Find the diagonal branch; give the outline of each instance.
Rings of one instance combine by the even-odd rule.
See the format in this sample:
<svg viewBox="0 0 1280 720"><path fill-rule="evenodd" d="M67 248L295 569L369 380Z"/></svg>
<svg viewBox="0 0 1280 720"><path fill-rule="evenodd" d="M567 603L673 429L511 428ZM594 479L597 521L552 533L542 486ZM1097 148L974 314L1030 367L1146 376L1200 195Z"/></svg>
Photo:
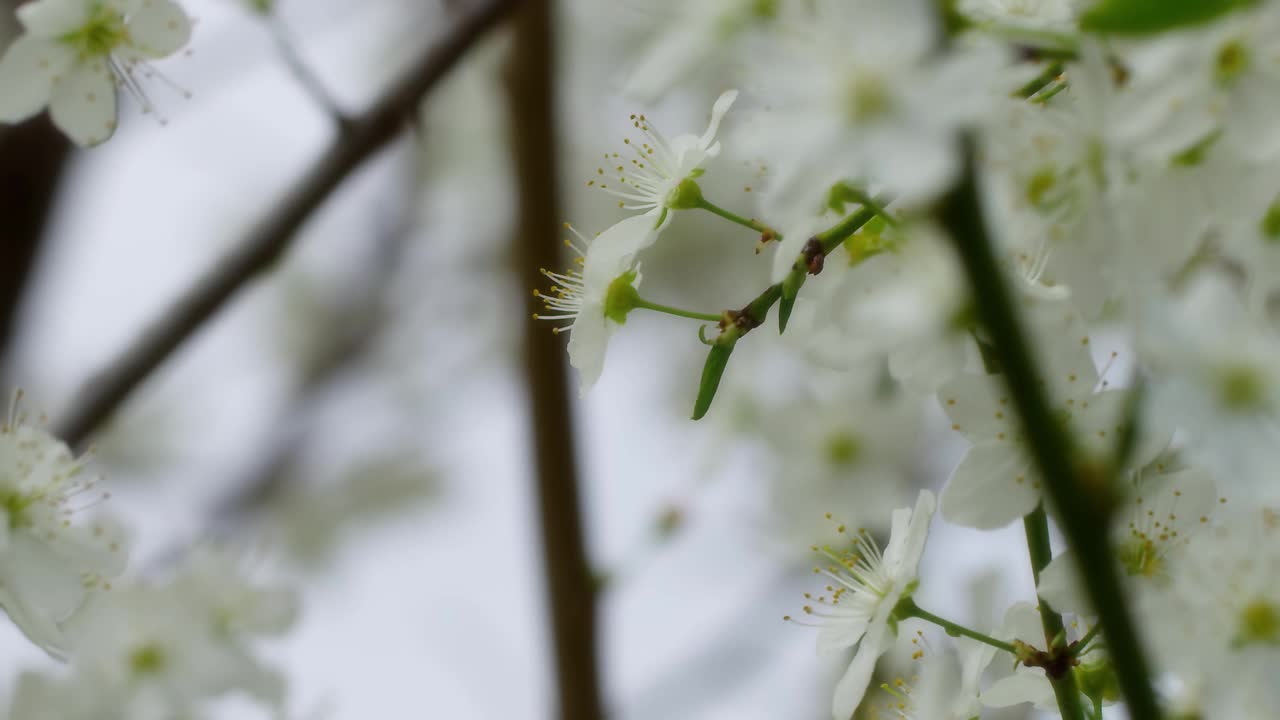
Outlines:
<svg viewBox="0 0 1280 720"><path fill-rule="evenodd" d="M439 43L431 48L365 112L354 119L347 133L340 135L287 197L224 260L181 297L100 373L92 377L77 396L79 404L56 426L56 433L70 445L78 446L114 412L144 380L240 290L259 274L269 270L290 246L299 229L349 175L399 135L407 117L411 117L421 99L456 64L471 46L501 19L518 0L477 0L457 15L454 27Z"/></svg>

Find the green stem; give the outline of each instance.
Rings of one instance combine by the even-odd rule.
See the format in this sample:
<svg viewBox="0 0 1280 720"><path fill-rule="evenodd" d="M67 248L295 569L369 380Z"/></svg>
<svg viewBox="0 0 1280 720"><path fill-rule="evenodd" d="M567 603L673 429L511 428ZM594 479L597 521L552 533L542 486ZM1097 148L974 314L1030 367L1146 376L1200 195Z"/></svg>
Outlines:
<svg viewBox="0 0 1280 720"><path fill-rule="evenodd" d="M1041 503L1031 513L1024 517L1024 528L1035 585L1039 587L1040 575L1052 560L1052 554L1047 515ZM1069 670L1059 676L1049 678L1058 703L1060 712L1064 720L1083 720L1084 710L1080 701L1081 696L1073 673ZM1052 653L1065 644L1065 627L1061 615L1056 612L1043 599L1039 599L1038 605L1047 651Z"/></svg>
<svg viewBox="0 0 1280 720"><path fill-rule="evenodd" d="M899 227L900 223L897 218L893 217L888 211L885 206L892 199L886 194L884 202L859 189L855 188L852 191L852 197L865 208L873 211L876 215L880 217L891 227Z"/></svg>
<svg viewBox="0 0 1280 720"><path fill-rule="evenodd" d="M959 184L942 202L941 220L953 239L968 279L978 314L992 340L1002 373L1023 425L1027 447L1040 472L1047 497L1054 504L1064 532L1084 581L1089 600L1097 613L1130 716L1136 720L1159 720L1161 714L1150 680L1148 665L1139 643L1133 618L1124 598L1108 531L1114 502L1109 495L1114 469L1081 463L1069 435L1051 410L1032 356L1029 341L996 258L984 219L978 190L974 139L966 136L963 145L965 171Z"/></svg>
<svg viewBox="0 0 1280 720"><path fill-rule="evenodd" d="M821 243L824 256L830 254L847 238L876 217L878 213L875 208L865 206L842 220L830 228L813 236ZM798 265L803 265L803 259L797 261ZM889 199L883 199L881 203L888 203Z"/></svg>
<svg viewBox="0 0 1280 720"><path fill-rule="evenodd" d="M770 234L773 239L781 239L781 235L768 226L756 220L744 217L723 208L700 196L697 207L708 211L727 220L755 231L762 234Z"/></svg>
<svg viewBox="0 0 1280 720"><path fill-rule="evenodd" d="M1026 99L1031 98L1051 84L1065 69L1063 62L1052 62L1045 70L1016 91L1014 96Z"/></svg>
<svg viewBox="0 0 1280 720"><path fill-rule="evenodd" d="M1095 638L1099 635L1101 628L1101 624L1095 624L1088 632L1077 641L1073 650L1073 655L1078 657L1088 651L1090 645Z"/></svg>
<svg viewBox="0 0 1280 720"><path fill-rule="evenodd" d="M722 315L695 312L681 309L648 301L637 297L634 301L636 308L644 309L684 318L702 321L719 323L722 319Z"/></svg>
<svg viewBox="0 0 1280 720"><path fill-rule="evenodd" d="M912 598L907 598L899 603L897 610L902 616L918 618L934 624L944 629L951 636L965 636L1001 650L1017 655L1017 650L1013 645L976 631L964 626L942 618L919 607Z"/></svg>

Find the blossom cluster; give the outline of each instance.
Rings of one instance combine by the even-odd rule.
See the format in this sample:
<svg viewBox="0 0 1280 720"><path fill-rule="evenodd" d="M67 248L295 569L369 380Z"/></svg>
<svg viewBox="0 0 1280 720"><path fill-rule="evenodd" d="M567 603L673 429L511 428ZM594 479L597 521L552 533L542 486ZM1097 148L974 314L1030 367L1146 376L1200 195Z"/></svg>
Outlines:
<svg viewBox="0 0 1280 720"><path fill-rule="evenodd" d="M647 113L631 116L635 131L587 183L617 197L626 217L589 240L579 234L577 265L567 274L549 273L557 288L545 301L569 337L569 354L586 392L603 372L606 343L636 309L702 321L699 337L710 349L694 414L700 419L715 399L732 414L742 389L768 384L770 376L735 364L738 343L763 342L776 316L785 347L810 363L812 386L785 392L788 407L755 404L752 422L781 459L776 503L798 506L818 554L826 591L809 597L797 622L820 625L819 650L856 650L831 704L835 720L885 705L870 678L904 622L925 621L967 637L959 664L949 650L925 652L917 683L890 687L892 717L973 719L987 708L1031 703L1069 718L1102 717L1103 706L1120 702L1109 632L1070 545L1035 566L1037 602L1012 606L1002 627L970 630L918 607L912 599L935 499L925 488L911 510L903 498L920 411L940 414L968 448L935 501L949 523L985 532L1023 521L1033 553L1050 551L1048 522L1061 522L1021 399L998 363L1006 338L985 325L959 246L988 242L1026 339L1044 400L1078 471L1066 491L1093 504L1150 666L1147 680L1165 711L1196 717L1268 718L1280 712L1274 673L1280 667L1279 492L1271 474L1280 451L1280 177L1274 170L1280 149L1280 2L1151 3L1134 0L777 0L723 0L663 6L668 17L626 87L640 102L734 78L713 106L703 133L665 136ZM712 212L773 251L772 286L725 302L732 310L695 313L641 297L639 263L680 212ZM723 145L726 153L768 169L745 208L722 207L709 193ZM975 186L988 239L961 236L939 211L964 182ZM858 522L833 533L814 529L821 504ZM1001 651L1014 662L991 664Z"/></svg>
<svg viewBox="0 0 1280 720"><path fill-rule="evenodd" d="M245 692L275 710L284 708L284 680L279 672L256 659L255 639L287 631L295 619L297 601L291 588L252 583L231 550L204 546L187 553L181 564L160 575L127 575L130 532L105 508L108 498L89 471L86 458L76 458L64 443L22 417L16 401L0 431L0 501L4 515L4 542L0 544L0 608L33 643L66 665L66 672L56 675L28 671L18 681L6 716L15 720L43 718L151 718L200 717L203 703L230 692Z"/></svg>

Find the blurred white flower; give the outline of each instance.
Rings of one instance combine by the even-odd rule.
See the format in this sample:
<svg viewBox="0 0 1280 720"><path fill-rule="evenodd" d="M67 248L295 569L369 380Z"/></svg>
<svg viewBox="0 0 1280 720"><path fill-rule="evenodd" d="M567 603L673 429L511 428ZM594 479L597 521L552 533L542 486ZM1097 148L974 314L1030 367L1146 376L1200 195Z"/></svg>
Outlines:
<svg viewBox="0 0 1280 720"><path fill-rule="evenodd" d="M27 637L52 655L63 657L71 648L62 626L84 603L90 591L110 587L110 579L120 574L128 561L123 529L108 517L83 518L92 505L105 496L93 496L95 478L84 478L84 464L73 456L67 446L43 430L25 425L14 416L0 428L0 605Z"/></svg>
<svg viewBox="0 0 1280 720"><path fill-rule="evenodd" d="M754 93L769 105L747 132L746 145L772 160L776 169L766 205L770 217L803 215L823 204L829 188L839 181L880 187L911 203L932 197L946 187L959 167L953 132L989 108L995 92L991 82L1003 60L1001 52L975 49L941 52L934 6L922 0L820 0L783 3L777 30L756 54Z"/></svg>
<svg viewBox="0 0 1280 720"><path fill-rule="evenodd" d="M1280 149L1280 130L1274 121L1277 106L1280 102L1280 8L1272 3L1258 3L1256 8L1236 11L1207 26L1188 31L1161 35L1148 42L1134 46L1127 56L1137 69L1131 80L1138 86L1159 87L1169 98L1168 111L1201 123L1205 133L1220 131L1222 141L1236 152L1253 161L1274 156Z"/></svg>
<svg viewBox="0 0 1280 720"><path fill-rule="evenodd" d="M843 249L828 256L822 275L809 281L802 293L806 308L798 304L793 331L818 363L833 367L845 367L888 355L890 374L917 394L930 394L963 370L973 352L968 290L954 254L936 228L921 225L894 230L874 221L844 242Z"/></svg>
<svg viewBox="0 0 1280 720"><path fill-rule="evenodd" d="M831 507L842 508L841 521L877 532L883 531L892 510L911 500L913 472L921 450L919 439L922 416L920 403L883 374L883 368L874 365L836 374L820 373L813 388L784 394L781 402L770 402L759 409L768 422L760 429L762 439L770 449L769 508L783 538L801 546L846 539L815 527L814 519Z"/></svg>
<svg viewBox="0 0 1280 720"><path fill-rule="evenodd" d="M1068 30L1074 27L1076 20L1076 0L960 0L957 5L958 11L978 23L994 23L1022 29Z"/></svg>
<svg viewBox="0 0 1280 720"><path fill-rule="evenodd" d="M901 601L911 596L918 584L918 571L935 505L935 497L927 490L921 490L915 509L904 508L893 511L889 543L882 553L877 543L866 530L854 531L850 549L825 546L817 550L832 563L814 570L831 581L826 594L813 600L816 605L806 605L803 612L820 620L819 653L829 653L857 645L853 661L836 686L831 713L836 720L848 720L861 703L877 661L892 645L896 632L895 611Z"/></svg>
<svg viewBox="0 0 1280 720"><path fill-rule="evenodd" d="M1273 509L1260 510L1255 506L1218 516L1216 529L1201 533L1179 553L1168 586L1146 585L1138 598L1136 617L1146 628L1145 636L1154 650L1156 670L1174 673L1183 704L1198 705L1205 717L1242 718L1272 718L1280 714L1280 686L1274 681L1280 671L1280 572L1280 515Z"/></svg>
<svg viewBox="0 0 1280 720"><path fill-rule="evenodd" d="M25 120L49 105L52 121L77 144L90 147L111 138L117 126L117 86L136 97L146 112L152 110L139 81L153 72L147 62L174 54L188 43L192 24L183 9L171 0L35 0L18 7L17 14L26 32L9 46L0 62L0 121L13 123Z"/></svg>
<svg viewBox="0 0 1280 720"><path fill-rule="evenodd" d="M1249 312L1226 278L1216 275L1201 275L1181 297L1153 304L1138 341L1144 363L1152 369L1156 378L1152 383L1153 415L1168 417L1187 433L1188 451L1195 462L1204 465L1222 484L1226 495L1274 500L1279 496L1272 478L1280 435L1280 339L1273 329Z"/></svg>
<svg viewBox="0 0 1280 720"><path fill-rule="evenodd" d="M725 52L734 40L739 38L757 24L772 18L776 12L776 0L703 0L691 3L683 0L661 3L646 0L646 11L662 16L655 36L641 56L625 84L623 93L651 103L695 69L713 61Z"/></svg>
<svg viewBox="0 0 1280 720"><path fill-rule="evenodd" d="M138 582L119 588L87 608L74 622L78 649L72 663L77 691L101 698L104 706L120 708L124 717L161 720L192 715L204 701L235 691L243 692L270 707L281 708L285 700L283 676L261 663L253 653L252 641L262 636L279 634L290 627L296 615L296 600L291 590L278 587L259 587L248 582L234 557L216 550L196 550L176 576L163 583Z"/></svg>
<svg viewBox="0 0 1280 720"><path fill-rule="evenodd" d="M603 370L607 342L632 308L641 276L635 258L640 249L649 245L657 232L649 215L641 215L622 220L590 241L566 223L566 227L577 239L577 243L567 239L565 243L579 254L575 261L577 266L562 274L543 269L543 274L555 284L550 295L534 290L550 313L545 315L535 315L536 320L569 321L570 325L553 328L553 333L570 332L568 351L572 366L580 370L580 394L585 394L598 379Z"/></svg>

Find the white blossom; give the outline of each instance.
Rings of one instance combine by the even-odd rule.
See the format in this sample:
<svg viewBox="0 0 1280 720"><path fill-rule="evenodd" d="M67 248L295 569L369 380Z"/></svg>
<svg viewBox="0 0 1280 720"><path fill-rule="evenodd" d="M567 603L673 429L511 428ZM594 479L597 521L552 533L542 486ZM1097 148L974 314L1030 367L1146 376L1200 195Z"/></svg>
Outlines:
<svg viewBox="0 0 1280 720"><path fill-rule="evenodd" d="M649 215L627 218L590 240L566 225L577 241L566 240L566 244L579 254L573 268L562 274L543 269L543 274L554 283L551 295L534 291L547 308L549 314L533 316L538 319L570 322L568 326L555 327L554 332L570 332L568 347L571 364L580 372L580 392L584 395L598 379L603 370L606 346L611 336L624 321L630 307L626 302L641 278L635 258L639 250L651 243L657 232Z"/></svg>
<svg viewBox="0 0 1280 720"><path fill-rule="evenodd" d="M192 23L180 6L170 0L34 0L19 7L17 12L26 32L11 44L0 61L0 122L19 122L37 113L47 105L54 123L76 143L88 147L110 139L117 126L117 88L122 88L139 99L144 110L152 110L140 84L151 72L149 61L172 55L188 43Z"/></svg>
<svg viewBox="0 0 1280 720"><path fill-rule="evenodd" d="M109 588L113 579L123 571L127 560L127 546L122 528L110 517L92 514L92 506L105 496L94 494L95 479L87 475L84 462L75 458L65 444L43 430L23 423L13 412L8 422L0 428L0 606L29 639L51 654L63 657L71 648L63 626L83 605L91 592Z"/></svg>
<svg viewBox="0 0 1280 720"><path fill-rule="evenodd" d="M934 495L925 489L920 494L914 509L902 508L893 512L889 542L882 552L877 543L865 529L853 532L851 549L824 546L818 550L831 564L814 570L831 581L824 593L803 608L807 615L818 618L821 628L818 639L819 653L829 653L857 645L854 658L835 688L832 710L834 720L847 720L860 704L877 661L892 645L896 633L894 613L900 601L911 596L918 583L917 575L935 505Z"/></svg>

